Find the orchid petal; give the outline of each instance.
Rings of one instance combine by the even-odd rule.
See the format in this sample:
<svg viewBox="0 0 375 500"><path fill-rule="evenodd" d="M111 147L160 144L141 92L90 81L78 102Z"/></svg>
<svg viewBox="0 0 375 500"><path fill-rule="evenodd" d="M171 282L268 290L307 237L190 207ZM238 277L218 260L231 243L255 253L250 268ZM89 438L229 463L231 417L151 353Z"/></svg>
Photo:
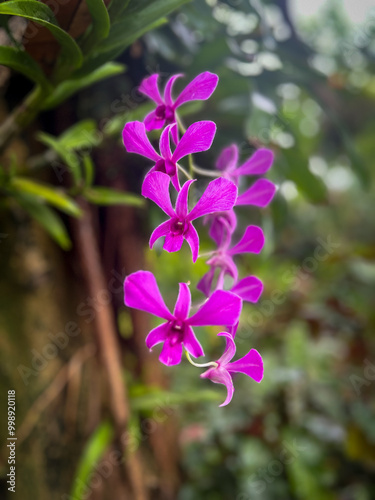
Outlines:
<svg viewBox="0 0 375 500"><path fill-rule="evenodd" d="M188 197L190 185L195 181L193 180L189 180L184 183L177 197L175 207L175 211L177 216L182 219L185 219L188 213Z"/></svg>
<svg viewBox="0 0 375 500"><path fill-rule="evenodd" d="M226 346L223 355L219 358L218 362L221 367L225 368L225 367L231 360L234 356L236 352L236 347L235 343L233 339L233 335L227 332L222 332L217 335L220 336L224 336L226 340Z"/></svg>
<svg viewBox="0 0 375 500"><path fill-rule="evenodd" d="M239 242L235 246L228 250L228 254L233 255L243 253L259 253L262 249L265 241L263 232L260 227L251 225L247 227L243 236Z"/></svg>
<svg viewBox="0 0 375 500"><path fill-rule="evenodd" d="M197 313L187 320L187 323L193 326L218 325L234 325L238 320L242 306L242 300L236 295L227 291L217 290L212 294L197 312Z"/></svg>
<svg viewBox="0 0 375 500"><path fill-rule="evenodd" d="M224 402L218 406L220 407L228 405L231 401L234 393L234 387L232 379L229 373L225 369L219 368L211 368L199 376L202 378L209 378L212 382L222 384L226 386L227 390L227 396Z"/></svg>
<svg viewBox="0 0 375 500"><path fill-rule="evenodd" d="M233 182L223 178L219 178L210 182L203 194L195 206L189 214L187 220L193 220L199 217L212 213L230 210L233 206L237 197L237 188Z"/></svg>
<svg viewBox="0 0 375 500"><path fill-rule="evenodd" d="M208 272L204 275L198 283L196 287L199 290L208 298L211 294L211 288L215 273L215 268L211 267Z"/></svg>
<svg viewBox="0 0 375 500"><path fill-rule="evenodd" d="M176 190L178 193L181 189L181 188L179 180L177 168L176 169L176 174L171 176L170 175L171 182L173 186Z"/></svg>
<svg viewBox="0 0 375 500"><path fill-rule="evenodd" d="M153 171L155 172L151 172L146 176L142 186L142 195L145 197L150 199L154 202L170 217L176 216L171 203L169 192L170 177L166 174L162 172Z"/></svg>
<svg viewBox="0 0 375 500"><path fill-rule="evenodd" d="M169 106L173 106L172 92L172 88L176 79L181 77L185 75L181 74L178 74L171 77L166 84L164 92L164 100L166 105Z"/></svg>
<svg viewBox="0 0 375 500"><path fill-rule="evenodd" d="M189 154L208 150L211 146L216 130L216 126L214 122L210 121L200 121L190 125L178 143L176 148L172 156L172 161L177 162Z"/></svg>
<svg viewBox="0 0 375 500"><path fill-rule="evenodd" d="M170 147L170 140L169 136L171 128L171 125L168 125L163 131L160 137L159 145L160 153L164 159L171 159L172 155Z"/></svg>
<svg viewBox="0 0 375 500"><path fill-rule="evenodd" d="M209 98L212 94L217 86L218 80L218 76L214 74L207 71L200 74L191 81L179 95L174 104L175 109L183 104L183 103L194 100L205 100Z"/></svg>
<svg viewBox="0 0 375 500"><path fill-rule="evenodd" d="M204 355L204 353L203 349L201 345L197 339L191 327L187 325L186 325L184 334L184 338L183 343L185 348L190 354L196 358Z"/></svg>
<svg viewBox="0 0 375 500"><path fill-rule="evenodd" d="M216 164L216 168L219 170L229 172L233 171L236 167L238 162L239 153L237 145L233 144L223 149L218 158Z"/></svg>
<svg viewBox="0 0 375 500"><path fill-rule="evenodd" d="M258 278L254 276L250 276L242 279L233 287L231 289L232 292L240 296L243 300L254 303L258 301L263 290L263 285L262 281Z"/></svg>
<svg viewBox="0 0 375 500"><path fill-rule="evenodd" d="M168 323L164 323L151 330L150 332L147 336L145 341L147 348L152 349L152 346L153 347L159 343L163 342L167 339L169 331L170 331L170 327Z"/></svg>
<svg viewBox="0 0 375 500"><path fill-rule="evenodd" d="M258 179L250 188L237 197L236 206L245 205L252 205L260 207L264 207L268 205L272 200L276 191L276 186L270 181L266 179Z"/></svg>
<svg viewBox="0 0 375 500"><path fill-rule="evenodd" d="M176 302L174 311L173 315L174 315L176 319L182 320L186 319L189 313L191 304L191 296L189 286L185 283L179 283L179 294Z"/></svg>
<svg viewBox="0 0 375 500"><path fill-rule="evenodd" d="M165 123L165 119L163 118L158 117L156 113L156 110L154 110L149 113L146 116L143 121L144 124L147 131L163 128Z"/></svg>
<svg viewBox="0 0 375 500"><path fill-rule="evenodd" d="M173 317L165 304L158 287L155 277L151 272L145 271L138 271L126 277L124 284L124 300L126 306L138 309L168 320L174 319Z"/></svg>
<svg viewBox="0 0 375 500"><path fill-rule="evenodd" d="M265 148L261 148L256 151L245 163L232 172L237 176L242 175L259 175L263 174L269 170L272 165L274 159L274 155L272 151Z"/></svg>
<svg viewBox="0 0 375 500"><path fill-rule="evenodd" d="M163 103L158 87L158 80L159 74L154 74L142 80L138 90L139 92L147 96L159 105Z"/></svg>
<svg viewBox="0 0 375 500"><path fill-rule="evenodd" d="M182 235L174 235L170 233L166 235L164 243L163 248L170 253L178 251L181 249L184 239Z"/></svg>
<svg viewBox="0 0 375 500"><path fill-rule="evenodd" d="M160 354L159 359L162 363L168 366L178 365L181 361L182 353L183 349L182 342L177 342L173 343L168 338L164 343L163 347Z"/></svg>
<svg viewBox="0 0 375 500"><path fill-rule="evenodd" d="M218 247L226 248L230 245L231 237L237 225L237 219L235 213L233 209L227 211L213 215L211 224L208 235L214 240Z"/></svg>
<svg viewBox="0 0 375 500"><path fill-rule="evenodd" d="M262 380L264 372L263 363L261 356L256 349L251 349L245 356L234 362L226 365L226 369L230 372L238 372L243 373L254 379L258 383Z"/></svg>
<svg viewBox="0 0 375 500"><path fill-rule="evenodd" d="M170 233L170 220L164 222L155 228L151 235L149 242L149 245L151 249L152 249L156 241L160 238Z"/></svg>
<svg viewBox="0 0 375 500"><path fill-rule="evenodd" d="M239 322L236 323L236 324L228 328L228 330L230 334L233 338L234 340L239 324Z"/></svg>
<svg viewBox="0 0 375 500"><path fill-rule="evenodd" d="M123 140L126 150L130 153L136 153L146 157L156 162L161 158L156 152L152 146L146 134L146 131L144 123L138 121L134 121L126 124L123 130Z"/></svg>
<svg viewBox="0 0 375 500"><path fill-rule="evenodd" d="M184 235L185 238L191 249L192 253L192 259L194 263L195 263L198 257L199 251L199 236L196 230L193 225L189 223L189 226L187 230Z"/></svg>

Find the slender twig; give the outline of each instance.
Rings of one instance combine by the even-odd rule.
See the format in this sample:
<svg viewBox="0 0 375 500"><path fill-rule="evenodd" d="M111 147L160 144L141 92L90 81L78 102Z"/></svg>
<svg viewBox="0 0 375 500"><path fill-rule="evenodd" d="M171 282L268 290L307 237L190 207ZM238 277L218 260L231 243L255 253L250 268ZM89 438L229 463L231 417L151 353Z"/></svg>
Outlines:
<svg viewBox="0 0 375 500"><path fill-rule="evenodd" d="M88 344L76 352L70 361L62 367L52 382L47 388L36 400L30 408L23 421L19 427L17 432L18 444L24 441L29 435L39 420L42 413L61 392L69 381L81 368L85 361L95 355L95 349L92 344Z"/></svg>
<svg viewBox="0 0 375 500"><path fill-rule="evenodd" d="M127 457L125 465L136 500L143 500L147 498L146 490L142 476L140 461L135 453L128 453L126 442L120 438L126 431L130 413L127 395L127 388L123 377L120 354L120 348L117 336L115 317L111 306L108 302L96 311L95 324L96 338L106 374L109 387L110 404L116 430L116 434L123 452ZM83 214L80 219L75 220L76 245L79 251L83 275L88 287L90 296L96 297L99 291L107 288L102 267L89 204L82 199L80 203Z"/></svg>

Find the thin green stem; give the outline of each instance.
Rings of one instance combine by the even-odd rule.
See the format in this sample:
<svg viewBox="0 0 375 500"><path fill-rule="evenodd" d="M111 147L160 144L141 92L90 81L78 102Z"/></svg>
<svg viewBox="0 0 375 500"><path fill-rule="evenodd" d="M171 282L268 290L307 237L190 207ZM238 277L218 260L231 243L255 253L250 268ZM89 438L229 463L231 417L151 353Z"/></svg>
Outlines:
<svg viewBox="0 0 375 500"><path fill-rule="evenodd" d="M218 364L217 362L213 362L203 363L202 364L196 363L191 359L190 355L186 350L185 352L186 356L189 362L194 366L201 368L212 366L216 368L217 366L218 368Z"/></svg>
<svg viewBox="0 0 375 500"><path fill-rule="evenodd" d="M183 167L178 164L177 165L178 169L190 180L194 179L193 178Z"/></svg>
<svg viewBox="0 0 375 500"><path fill-rule="evenodd" d="M219 175L218 172L214 172L216 171L202 169L193 164L192 163L191 167L194 172L198 174L203 176L216 178L220 177L220 173Z"/></svg>

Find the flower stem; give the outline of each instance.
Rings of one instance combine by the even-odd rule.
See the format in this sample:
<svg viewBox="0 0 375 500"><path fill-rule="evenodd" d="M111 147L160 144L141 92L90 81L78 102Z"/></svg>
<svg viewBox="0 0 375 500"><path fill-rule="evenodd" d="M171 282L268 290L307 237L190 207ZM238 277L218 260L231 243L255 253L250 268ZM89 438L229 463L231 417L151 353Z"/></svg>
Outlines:
<svg viewBox="0 0 375 500"><path fill-rule="evenodd" d="M183 167L178 164L177 165L178 169L190 180L194 179L193 178Z"/></svg>
<svg viewBox="0 0 375 500"><path fill-rule="evenodd" d="M202 169L193 164L191 164L191 169L196 173L200 175L208 177L212 177L216 178L220 177L220 174L216 171Z"/></svg>
<svg viewBox="0 0 375 500"><path fill-rule="evenodd" d="M215 362L201 363L203 364L196 363L191 359L190 355L186 350L185 352L186 356L188 360L192 365L200 368L212 366L216 368L218 365L219 364Z"/></svg>

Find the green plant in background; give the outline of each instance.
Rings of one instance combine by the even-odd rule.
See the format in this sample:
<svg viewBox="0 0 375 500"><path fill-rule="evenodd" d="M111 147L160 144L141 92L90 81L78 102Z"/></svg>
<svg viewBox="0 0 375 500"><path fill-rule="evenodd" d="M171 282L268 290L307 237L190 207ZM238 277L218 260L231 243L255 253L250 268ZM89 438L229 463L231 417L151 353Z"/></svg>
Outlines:
<svg viewBox="0 0 375 500"><path fill-rule="evenodd" d="M39 65L22 46L0 46L0 64L7 66L22 74L35 83L35 87L20 106L16 108L0 127L0 151L4 149L15 134L19 133L42 111L56 107L74 94L99 81L126 72L126 66L112 61L133 42L147 31L166 22L165 16L184 3L185 0L128 2L124 1L112 1L108 9L102 0L88 0L87 5L92 21L77 41L58 25L57 19L49 6L35 0L10 0L0 4L0 14L6 27L10 16L19 16L39 27L45 27L61 46L51 74L47 76ZM90 151L106 139L106 131L98 131L95 122L86 119L67 130L58 139L42 132L37 136L50 150L45 153L43 158L35 162L33 158L28 159L25 166L12 164L1 170L1 188L9 203L16 202L41 224L65 250L71 247L69 236L59 216L48 204L78 218L80 211L73 198L77 196L97 205L122 204L141 206L142 200L132 195L92 186L95 175L95 167L91 159ZM50 167L51 161L61 161L71 174L70 187L58 188L45 185L33 180L34 171L43 167ZM114 133L113 127L107 122L107 129ZM26 42L32 41L32 37L26 37ZM82 149L87 153L81 154Z"/></svg>

